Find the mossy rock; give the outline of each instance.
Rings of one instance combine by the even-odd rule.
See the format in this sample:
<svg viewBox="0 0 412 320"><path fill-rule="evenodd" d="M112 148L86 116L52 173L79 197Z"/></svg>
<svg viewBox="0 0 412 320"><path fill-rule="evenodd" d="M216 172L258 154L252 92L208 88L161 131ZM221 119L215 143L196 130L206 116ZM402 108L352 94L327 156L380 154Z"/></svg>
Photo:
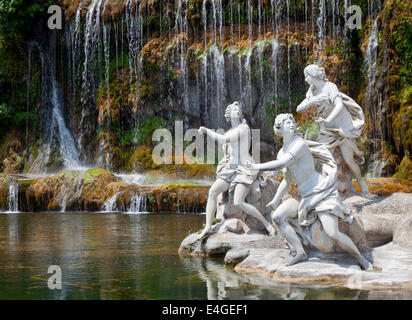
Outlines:
<svg viewBox="0 0 412 320"><path fill-rule="evenodd" d="M106 199L106 187L111 183L116 181L116 176L110 172L106 170L102 169L92 169L85 172L83 176L84 180L80 204L81 209L87 211L96 211L101 210L103 206Z"/></svg>
<svg viewBox="0 0 412 320"><path fill-rule="evenodd" d="M5 210L7 209L8 193L8 187L7 183L1 183L0 186L0 208L1 210Z"/></svg>
<svg viewBox="0 0 412 320"><path fill-rule="evenodd" d="M85 182L90 182L100 176L104 174L114 176L112 173L104 169L99 169L93 169L86 171L83 175Z"/></svg>
<svg viewBox="0 0 412 320"><path fill-rule="evenodd" d="M412 181L398 178L377 178L375 179L371 179L365 182L368 186L371 193L380 196L388 196L392 194L401 192L404 193L412 193ZM358 183L354 179L353 184L359 193L361 189Z"/></svg>
<svg viewBox="0 0 412 320"><path fill-rule="evenodd" d="M393 178L397 178L404 179L412 181L412 160L406 156L402 159L400 166L399 164L399 170L393 176Z"/></svg>

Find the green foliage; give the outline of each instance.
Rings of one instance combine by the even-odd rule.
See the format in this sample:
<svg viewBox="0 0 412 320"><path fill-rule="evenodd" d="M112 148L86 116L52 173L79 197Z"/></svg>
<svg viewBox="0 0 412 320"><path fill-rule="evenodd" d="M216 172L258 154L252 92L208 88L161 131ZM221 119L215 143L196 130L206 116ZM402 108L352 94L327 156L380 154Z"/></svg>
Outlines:
<svg viewBox="0 0 412 320"><path fill-rule="evenodd" d="M402 88L403 87L409 84L412 80L412 27L410 21L410 17L404 16L394 22L394 29L390 45L395 48L397 53L401 60L399 70L399 75Z"/></svg>
<svg viewBox="0 0 412 320"><path fill-rule="evenodd" d="M152 145L152 135L155 130L168 127L167 126L167 122L163 118L155 116L151 117L147 117L139 124L134 132L134 136L133 140L134 144L139 145L143 144L148 145Z"/></svg>
<svg viewBox="0 0 412 320"><path fill-rule="evenodd" d="M47 16L47 10L49 6L56 3L56 1L50 0L0 0L0 34L7 34L12 37L22 34L22 35L26 35L31 31L32 31L35 24L42 17Z"/></svg>
<svg viewBox="0 0 412 320"><path fill-rule="evenodd" d="M302 124L299 128L299 132L305 137L309 140L315 140L317 137L320 131L319 126L317 123L310 121L305 122L307 123Z"/></svg>
<svg viewBox="0 0 412 320"><path fill-rule="evenodd" d="M286 97L273 97L266 102L265 107L265 112L268 117L273 118L272 121L274 121L274 117L278 114L288 112L290 108L291 110L295 110L296 106L304 100L306 92L297 92L292 94L291 94L290 98Z"/></svg>

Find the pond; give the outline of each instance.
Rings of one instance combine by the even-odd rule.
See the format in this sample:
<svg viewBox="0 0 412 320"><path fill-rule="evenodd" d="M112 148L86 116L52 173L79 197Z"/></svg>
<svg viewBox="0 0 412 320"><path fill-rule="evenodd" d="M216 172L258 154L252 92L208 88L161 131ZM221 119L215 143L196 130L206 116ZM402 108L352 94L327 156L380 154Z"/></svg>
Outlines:
<svg viewBox="0 0 412 320"><path fill-rule="evenodd" d="M192 214L131 214L109 213L20 213L16 214L0 214L0 299L396 299L406 297L403 292L375 292L337 288L313 288L280 285L264 276L237 274L232 267L225 266L222 259L184 257L178 256L178 248L182 240L191 232L198 230L204 224L204 216ZM62 288L53 290L48 289L48 268L52 265L60 266L62 273Z"/></svg>

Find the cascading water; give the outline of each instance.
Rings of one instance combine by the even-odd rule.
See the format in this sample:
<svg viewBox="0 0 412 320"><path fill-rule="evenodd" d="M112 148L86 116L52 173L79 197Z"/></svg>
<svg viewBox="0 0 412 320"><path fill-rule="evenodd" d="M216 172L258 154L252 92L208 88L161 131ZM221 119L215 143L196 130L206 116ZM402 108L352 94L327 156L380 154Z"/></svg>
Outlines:
<svg viewBox="0 0 412 320"><path fill-rule="evenodd" d="M130 207L129 208L127 212L130 213L146 213L147 211L147 198L145 194L135 194L131 199Z"/></svg>
<svg viewBox="0 0 412 320"><path fill-rule="evenodd" d="M56 79L56 41L55 34L51 34L47 51L40 45L36 42L31 42L30 45L36 47L39 53L42 65L42 86L43 104L41 112L42 116L42 120L41 127L42 131L40 152L38 152L38 156L34 160L30 170L31 173L39 173L47 167L58 159L51 159L53 148L57 145L63 168L76 169L81 168L81 164L79 159L79 155L73 138L65 122L64 115L64 110L63 93Z"/></svg>
<svg viewBox="0 0 412 320"><path fill-rule="evenodd" d="M382 110L380 110L381 103L379 103L379 98L382 93L379 92L377 88L377 83L378 67L377 63L379 44L377 21L379 17L377 13L379 7L376 5L374 0L368 1L369 27L369 35L365 55L365 63L367 70L367 88L365 96L365 102L366 108L369 112L369 120L373 125L373 129L371 133L372 143L372 152L373 158L370 162L367 175L373 177L380 177L383 168L385 164L383 160L378 158L377 155L379 148L382 152L384 148L384 134L382 128L384 120Z"/></svg>
<svg viewBox="0 0 412 320"><path fill-rule="evenodd" d="M8 194L8 211L6 212L12 213L19 212L18 207L18 201L19 203L18 196L18 184L13 182L9 185Z"/></svg>
<svg viewBox="0 0 412 320"><path fill-rule="evenodd" d="M67 66L70 70L68 91L81 119L73 127L83 162L115 170L113 164L118 144L123 150L123 133L134 132L133 147L137 147L139 125L147 114L159 114L168 120L173 119L176 109L180 116L195 120L211 128L225 128L227 124L223 116L225 106L238 99L243 103L246 115L252 126L261 127L264 141L271 143L273 137L269 126L265 127L267 103L272 103L271 119L279 111L295 111L291 97L297 90L303 91L302 79L297 78L297 61L301 62L303 57L311 56L316 60L326 56L326 46L332 39L340 39L347 28L343 25L344 11L350 4L347 0L291 1L276 0L266 1L241 1L203 0L194 5L186 0L147 3L142 1L128 0L116 5L110 0L80 0L76 9L65 27L64 34L68 59ZM153 103L144 101L141 95L158 86L163 86L156 92L157 100ZM160 10L159 30L152 32L157 27L153 20L153 10ZM151 80L149 58L160 77ZM124 81L129 82L130 90L121 89L119 93L112 94ZM116 94L121 95L123 100L120 110L115 110ZM157 56L150 57L152 47L159 50ZM120 120L111 117L119 111ZM334 49L345 43L335 43ZM113 11L118 5L119 9L114 16ZM68 144L76 146L72 138ZM194 16L194 10L199 10L199 14Z"/></svg>
<svg viewBox="0 0 412 320"><path fill-rule="evenodd" d="M104 204L103 208L104 212L116 212L117 210L117 208L116 201L119 194L119 192L117 193L106 201Z"/></svg>

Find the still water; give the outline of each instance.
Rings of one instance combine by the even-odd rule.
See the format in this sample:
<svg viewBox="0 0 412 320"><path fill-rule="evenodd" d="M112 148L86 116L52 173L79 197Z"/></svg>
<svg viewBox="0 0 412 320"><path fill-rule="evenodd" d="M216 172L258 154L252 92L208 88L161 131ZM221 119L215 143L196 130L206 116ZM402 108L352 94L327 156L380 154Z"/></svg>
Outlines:
<svg viewBox="0 0 412 320"><path fill-rule="evenodd" d="M224 265L220 259L181 257L177 253L179 245L186 235L199 229L204 224L204 215L168 214L133 215L113 213L20 213L18 214L0 214L0 299L372 299L393 299L405 297L400 292L373 292L335 288L305 288L280 285L263 276L254 276L235 273L232 268ZM49 276L48 269L52 265L59 265L62 271L62 290L50 290L47 284Z"/></svg>

